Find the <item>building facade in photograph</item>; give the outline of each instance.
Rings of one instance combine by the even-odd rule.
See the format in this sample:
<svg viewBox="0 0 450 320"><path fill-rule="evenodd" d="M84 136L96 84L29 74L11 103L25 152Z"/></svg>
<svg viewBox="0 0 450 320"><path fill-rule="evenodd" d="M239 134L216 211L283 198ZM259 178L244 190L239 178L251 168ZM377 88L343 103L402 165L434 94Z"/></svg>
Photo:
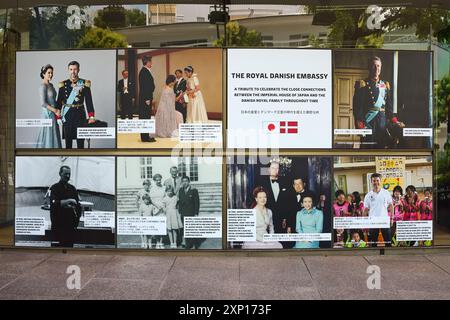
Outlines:
<svg viewBox="0 0 450 320"><path fill-rule="evenodd" d="M363 190L364 194L370 191L370 184L367 183L370 181L370 174L375 173L376 169L375 156L343 156L341 157L335 157L334 174L335 187L338 189L342 189L345 193L350 193L356 190ZM432 168L431 157L413 157L406 157L405 162L406 167L404 181L404 186L413 185L419 190L423 192L427 188L432 188L433 184Z"/></svg>
<svg viewBox="0 0 450 320"><path fill-rule="evenodd" d="M199 164L199 158L193 157L125 157L119 157L118 162L117 182L118 184L117 193L118 199L118 212L123 213L132 212L136 211L135 200L135 195L138 190L142 189L142 184L144 180L148 179L152 180L154 175L158 173L162 175L163 182L170 177L170 169L174 166L178 168L178 177L189 176L192 186L198 189L200 200L200 215L204 214L207 215L221 214L222 192L222 174L220 162L221 158L205 158L201 159Z"/></svg>

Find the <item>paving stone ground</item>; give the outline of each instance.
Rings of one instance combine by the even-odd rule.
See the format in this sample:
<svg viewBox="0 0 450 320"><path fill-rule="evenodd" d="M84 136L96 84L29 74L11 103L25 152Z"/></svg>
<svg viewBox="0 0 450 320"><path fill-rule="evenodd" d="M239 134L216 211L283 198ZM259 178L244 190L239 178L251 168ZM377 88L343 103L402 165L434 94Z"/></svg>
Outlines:
<svg viewBox="0 0 450 320"><path fill-rule="evenodd" d="M211 300L216 299L303 299L307 300L336 299L386 299L390 300L415 299L450 299L450 253L441 253L425 255L313 256L260 256L256 257L240 256L140 256L111 254L47 253L39 253L22 251L0 251L0 300L21 299L165 299ZM79 266L81 276L80 289L69 289L67 285L68 266ZM380 289L368 289L367 280L370 275L367 271L369 266L378 266L381 274Z"/></svg>

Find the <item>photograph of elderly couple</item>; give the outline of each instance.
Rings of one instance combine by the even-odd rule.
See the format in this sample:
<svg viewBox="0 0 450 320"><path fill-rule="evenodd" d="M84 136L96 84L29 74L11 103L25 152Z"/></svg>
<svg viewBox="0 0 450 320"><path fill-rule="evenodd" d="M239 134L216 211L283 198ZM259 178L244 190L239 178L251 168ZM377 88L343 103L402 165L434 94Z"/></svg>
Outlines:
<svg viewBox="0 0 450 320"><path fill-rule="evenodd" d="M72 50L74 51L16 52L16 77L16 148L22 148L71 149L75 147L79 149L90 148L115 148L115 133L107 137L97 138L93 135L86 138L78 138L78 128L114 127L115 113L114 105L115 101L114 87L116 56L116 50Z"/></svg>
<svg viewBox="0 0 450 320"><path fill-rule="evenodd" d="M172 148L179 143L179 125L185 123L198 123L202 124L221 123L222 117L222 50L213 48L209 49L130 49L118 51L117 114L119 119L155 119L155 133L118 133L118 148Z"/></svg>
<svg viewBox="0 0 450 320"><path fill-rule="evenodd" d="M62 156L40 157L27 157L21 156L16 158L15 205L15 246L98 248L115 248L115 157L66 157ZM103 223L96 223L103 218Z"/></svg>
<svg viewBox="0 0 450 320"><path fill-rule="evenodd" d="M402 241L397 241L397 223L405 221L433 221L433 181L431 156L391 157L382 157L384 158L366 156L344 157L335 157L334 169L335 191L332 207L333 217L387 217L389 222L389 228L363 229L335 229L333 248L399 247L416 246L432 246L432 240ZM388 164L388 172L382 172L382 168L376 165L381 161Z"/></svg>
<svg viewBox="0 0 450 320"><path fill-rule="evenodd" d="M222 249L221 238L190 238L184 236L185 222L185 217L222 217L222 174L220 158L182 157L117 157L118 184L117 191L117 204L118 218L135 217L165 217L165 228L164 235L135 234L123 234L119 227L117 243L119 248L167 249Z"/></svg>
<svg viewBox="0 0 450 320"><path fill-rule="evenodd" d="M327 248L331 247L331 241L263 241L264 234L309 233L331 233L331 212L330 199L332 184L332 157L324 157L281 156L262 160L256 156L247 156L243 164L240 157L234 158L233 162L228 164L228 182L227 203L229 209L253 209L256 222L256 241L236 242L229 242L229 248L254 249L288 249Z"/></svg>

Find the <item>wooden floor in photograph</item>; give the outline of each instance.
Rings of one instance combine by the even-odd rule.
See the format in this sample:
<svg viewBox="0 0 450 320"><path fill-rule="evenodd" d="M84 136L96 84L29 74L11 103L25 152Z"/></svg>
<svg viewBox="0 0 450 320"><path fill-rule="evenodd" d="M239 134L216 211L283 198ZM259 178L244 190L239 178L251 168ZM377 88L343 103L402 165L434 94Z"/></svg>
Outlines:
<svg viewBox="0 0 450 320"><path fill-rule="evenodd" d="M199 148L206 149L204 148L211 149L222 148L222 143L180 143L179 138L155 138L157 142L142 142L139 133L117 133L117 148L135 149L133 148L142 149L171 149L175 148L184 149L194 148L193 149ZM222 123L221 121L209 121L210 124L217 124Z"/></svg>
<svg viewBox="0 0 450 320"><path fill-rule="evenodd" d="M147 142L142 142L140 138L140 134L130 133L128 134L117 134L117 148L136 149L170 149L177 148L182 149L191 148L195 149L196 148L208 149L213 148L222 148L222 143L180 143L178 138L155 138L156 142L151 143Z"/></svg>

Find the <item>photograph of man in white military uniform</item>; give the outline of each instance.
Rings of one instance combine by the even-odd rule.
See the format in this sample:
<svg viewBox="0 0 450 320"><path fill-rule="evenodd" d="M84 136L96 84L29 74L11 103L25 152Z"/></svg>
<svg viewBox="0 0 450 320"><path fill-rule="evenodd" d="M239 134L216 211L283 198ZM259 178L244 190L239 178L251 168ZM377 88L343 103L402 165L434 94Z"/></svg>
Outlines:
<svg viewBox="0 0 450 320"><path fill-rule="evenodd" d="M165 249L221 249L221 236L208 235L191 237L186 235L192 227L192 219L200 218L196 223L210 223L212 218L217 227L222 215L222 175L221 158L179 157L117 157L117 178L118 248Z"/></svg>

